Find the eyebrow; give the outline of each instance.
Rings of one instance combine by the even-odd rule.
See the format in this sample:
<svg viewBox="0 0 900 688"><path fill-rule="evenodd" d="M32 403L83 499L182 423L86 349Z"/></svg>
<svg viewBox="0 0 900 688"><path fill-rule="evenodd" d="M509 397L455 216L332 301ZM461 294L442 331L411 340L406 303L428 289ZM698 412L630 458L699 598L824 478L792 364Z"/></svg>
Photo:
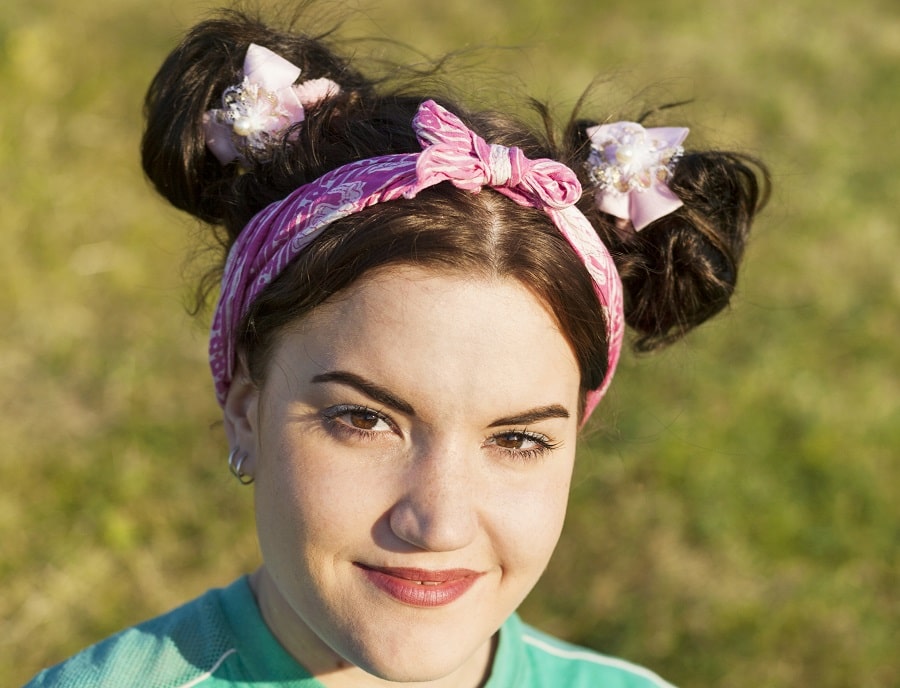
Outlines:
<svg viewBox="0 0 900 688"><path fill-rule="evenodd" d="M570 413L566 408L558 404L549 405L537 407L515 415L501 418L494 421L487 427L495 427L507 425L526 425L543 420L558 418L570 418Z"/></svg>
<svg viewBox="0 0 900 688"><path fill-rule="evenodd" d="M359 375L348 371L335 370L316 375L311 379L311 383L323 383L334 382L346 385L355 389L381 404L389 407L411 416L415 415L413 407L407 402L401 399L391 392Z"/></svg>
<svg viewBox="0 0 900 688"><path fill-rule="evenodd" d="M357 390L383 405L391 407L411 416L415 416L415 411L411 405L383 387L357 374L348 371L336 370L316 375L311 379L311 383L323 383L334 382L346 385ZM510 416L502 417L490 423L487 427L498 427L508 425L526 425L544 420L558 418L570 418L570 413L566 408L558 403L538 407Z"/></svg>

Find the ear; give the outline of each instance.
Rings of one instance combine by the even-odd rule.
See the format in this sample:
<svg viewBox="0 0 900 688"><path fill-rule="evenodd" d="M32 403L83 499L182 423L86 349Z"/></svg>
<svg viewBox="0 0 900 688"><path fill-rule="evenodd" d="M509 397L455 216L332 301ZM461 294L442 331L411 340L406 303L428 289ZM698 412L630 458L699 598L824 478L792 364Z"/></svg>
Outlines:
<svg viewBox="0 0 900 688"><path fill-rule="evenodd" d="M231 448L238 447L247 452L250 464L251 466L255 461L258 444L258 425L259 389L247 372L243 362L238 362L226 399L224 407L224 423L227 437Z"/></svg>

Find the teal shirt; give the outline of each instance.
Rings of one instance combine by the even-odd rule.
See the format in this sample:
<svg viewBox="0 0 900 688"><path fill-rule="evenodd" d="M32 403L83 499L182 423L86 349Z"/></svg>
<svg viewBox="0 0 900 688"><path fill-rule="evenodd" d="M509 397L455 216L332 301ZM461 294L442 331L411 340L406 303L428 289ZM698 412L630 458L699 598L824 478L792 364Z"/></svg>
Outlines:
<svg viewBox="0 0 900 688"><path fill-rule="evenodd" d="M241 685L250 688L320 688L324 687L293 659L271 633L262 618L246 578L241 578L226 588L210 590L202 596L170 612L115 635L38 674L25 688L124 688L131 685L146 688L233 688ZM547 636L526 625L514 614L503 624L487 688L673 688L654 674L634 665Z"/></svg>

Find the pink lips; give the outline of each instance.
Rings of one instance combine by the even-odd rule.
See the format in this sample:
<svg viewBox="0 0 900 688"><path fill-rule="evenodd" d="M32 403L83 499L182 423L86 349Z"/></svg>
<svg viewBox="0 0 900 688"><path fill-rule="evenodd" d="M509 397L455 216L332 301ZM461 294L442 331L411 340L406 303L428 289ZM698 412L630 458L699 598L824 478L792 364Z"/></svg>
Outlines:
<svg viewBox="0 0 900 688"><path fill-rule="evenodd" d="M465 569L431 570L412 568L388 567L371 567L356 563L368 580L381 590L402 603L419 607L435 607L447 605L463 596L482 574L476 571Z"/></svg>

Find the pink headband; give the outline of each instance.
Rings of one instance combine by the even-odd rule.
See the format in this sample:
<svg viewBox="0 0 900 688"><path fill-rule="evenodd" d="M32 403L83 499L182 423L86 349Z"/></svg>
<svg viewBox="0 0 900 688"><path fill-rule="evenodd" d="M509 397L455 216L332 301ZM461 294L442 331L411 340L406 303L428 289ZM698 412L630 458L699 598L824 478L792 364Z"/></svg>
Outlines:
<svg viewBox="0 0 900 688"><path fill-rule="evenodd" d="M549 159L530 160L518 149L489 144L467 128L459 118L430 100L421 104L412 125L423 149L421 153L387 155L348 163L297 189L281 201L274 202L251 219L232 247L224 270L221 293L213 318L209 347L210 363L219 404L224 404L234 371L236 332L254 299L328 224L378 203L415 196L422 190L447 180L460 189L477 192L488 186L521 205L544 210L585 264L606 317L609 334L607 374L599 387L587 395L584 420L590 415L610 384L621 350L624 331L622 284L610 254L585 216L574 206L583 192L575 174L567 166Z"/></svg>

